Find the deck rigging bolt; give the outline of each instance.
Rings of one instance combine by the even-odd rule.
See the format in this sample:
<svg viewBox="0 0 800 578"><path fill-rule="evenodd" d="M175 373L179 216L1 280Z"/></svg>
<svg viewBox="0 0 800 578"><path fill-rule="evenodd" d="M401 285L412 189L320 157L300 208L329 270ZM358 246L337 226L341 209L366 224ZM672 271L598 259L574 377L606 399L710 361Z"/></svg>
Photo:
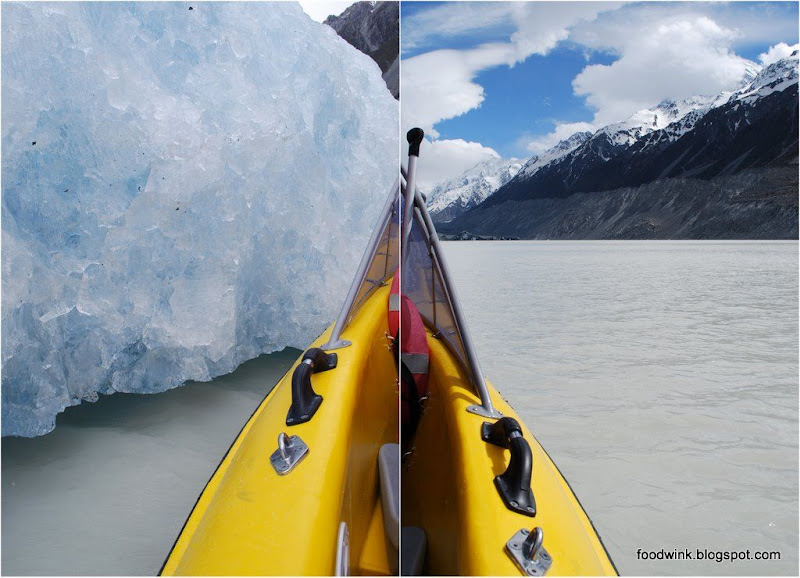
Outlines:
<svg viewBox="0 0 800 578"><path fill-rule="evenodd" d="M287 442L287 437L285 433L281 432L278 437L278 445L281 457L284 462L289 462L289 457L286 450Z"/></svg>
<svg viewBox="0 0 800 578"><path fill-rule="evenodd" d="M523 544L523 553L525 557L533 561L537 559L541 550L543 542L543 530L539 527L535 527L531 533L528 536Z"/></svg>

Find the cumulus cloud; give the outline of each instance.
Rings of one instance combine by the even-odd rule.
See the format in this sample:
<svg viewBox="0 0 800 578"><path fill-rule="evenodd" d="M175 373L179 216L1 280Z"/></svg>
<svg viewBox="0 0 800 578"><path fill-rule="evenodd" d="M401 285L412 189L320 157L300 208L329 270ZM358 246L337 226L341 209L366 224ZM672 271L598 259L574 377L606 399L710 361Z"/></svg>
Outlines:
<svg viewBox="0 0 800 578"><path fill-rule="evenodd" d="M459 176L467 170L484 161L501 157L496 151L477 142L470 142L460 139L444 139L431 141L426 138L421 146L420 155L426 160L418 165L417 182L418 187L425 193L429 192L435 185L446 180Z"/></svg>
<svg viewBox="0 0 800 578"><path fill-rule="evenodd" d="M758 58L762 65L767 66L781 59L789 56L800 48L800 44L796 44L791 46L783 42L779 43L779 44L772 46L764 53L760 54Z"/></svg>
<svg viewBox="0 0 800 578"><path fill-rule="evenodd" d="M426 53L403 61L401 68L401 83L402 87L401 112L404 127L420 126L429 136L438 137L433 125L442 120L456 117L478 107L484 101L484 88L473 80L480 71L507 61L513 51L510 45L501 43L485 44L470 50L439 50Z"/></svg>
<svg viewBox="0 0 800 578"><path fill-rule="evenodd" d="M595 109L594 125L602 125L621 120L639 110L653 105L666 98L681 98L701 94L714 94L735 88L747 70L757 68L755 64L735 54L730 46L738 36L737 31L722 26L707 16L676 13L653 20L646 11L638 10L578 31L575 40L588 46L611 50L620 56L610 65L588 65L577 75L572 84L575 93L586 98L587 104Z"/></svg>
<svg viewBox="0 0 800 578"><path fill-rule="evenodd" d="M485 9L489 23L510 19L515 25L509 42L493 42L462 50L449 49L432 51L403 60L401 68L403 95L401 100L403 127L420 126L432 137L439 136L434 127L438 122L459 116L480 106L485 97L483 87L474 80L481 71L503 65L512 66L534 54L546 54L569 35L568 28L580 22L590 21L604 11L616 9L620 4L603 2L538 3L512 2L501 5L487 3L485 8L479 3L456 3L443 5L430 11L443 20L440 28L427 32L423 30L417 32L416 42L422 42L427 36L443 31L457 31L459 25L474 31L477 22L487 22L480 16ZM414 30L414 25L404 23L404 29ZM403 43L409 41L404 32ZM468 17L464 17L461 11L466 11Z"/></svg>
<svg viewBox="0 0 800 578"><path fill-rule="evenodd" d="M779 40L791 42L796 42L798 37L797 5L789 2L710 2L701 4L691 4L694 11L704 13L721 25L739 32L735 47L746 47L774 43Z"/></svg>
<svg viewBox="0 0 800 578"><path fill-rule="evenodd" d="M468 37L474 38L478 35L495 33L504 29L510 34L513 30L513 2L446 2L415 13L411 16L403 15L402 48L404 53L427 46L434 40L452 39ZM481 43L479 39L476 43Z"/></svg>
<svg viewBox="0 0 800 578"><path fill-rule="evenodd" d="M714 3L671 2L620 4L585 2L456 2L433 5L404 20L403 44L418 53L427 47L470 46L463 49L438 49L403 60L401 109L404 127L422 126L430 137L437 138L436 124L479 108L487 96L478 76L484 71L499 66L513 66L533 54L546 55L563 41L586 54L588 61L599 53L615 57L611 64L588 64L572 80L573 93L584 98L590 112L584 122L558 123L545 135L521 135L516 141L517 150L538 154L577 131L594 129L623 119L666 98L680 98L735 89L747 71L756 71L760 65L742 58L735 52L741 47L774 43L759 59L763 66L797 50L796 12L781 3ZM449 154L460 150L451 143L466 141L449 141ZM489 150L477 143L469 143L481 150Z"/></svg>
<svg viewBox="0 0 800 578"><path fill-rule="evenodd" d="M545 55L553 49L560 42L568 38L572 27L580 23L592 23L601 13L612 12L622 6L622 2L512 2L512 17L517 29L511 37L517 63L534 54Z"/></svg>

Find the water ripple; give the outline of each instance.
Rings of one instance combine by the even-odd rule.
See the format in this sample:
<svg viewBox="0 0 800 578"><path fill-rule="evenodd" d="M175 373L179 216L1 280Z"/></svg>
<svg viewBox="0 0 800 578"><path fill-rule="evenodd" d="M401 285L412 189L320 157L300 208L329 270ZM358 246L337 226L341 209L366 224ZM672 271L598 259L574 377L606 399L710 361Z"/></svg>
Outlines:
<svg viewBox="0 0 800 578"><path fill-rule="evenodd" d="M463 242L444 245L484 371L525 420L570 481L604 539L620 571L629 574L797 574L798 564L798 243L792 242ZM636 550L637 548L780 549L782 560L721 565L708 561L652 562L636 560Z"/></svg>

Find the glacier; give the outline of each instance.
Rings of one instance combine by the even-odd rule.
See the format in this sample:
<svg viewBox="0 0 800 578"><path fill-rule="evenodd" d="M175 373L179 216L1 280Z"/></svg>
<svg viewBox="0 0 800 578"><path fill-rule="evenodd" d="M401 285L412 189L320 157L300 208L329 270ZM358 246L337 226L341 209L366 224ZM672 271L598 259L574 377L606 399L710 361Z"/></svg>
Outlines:
<svg viewBox="0 0 800 578"><path fill-rule="evenodd" d="M37 436L54 429L56 415L68 406L115 392L153 393L228 373L245 360L290 346L303 348L334 319L398 167L398 104L385 88L378 65L291 3L163 2L35 3L2 3L2 435Z"/></svg>

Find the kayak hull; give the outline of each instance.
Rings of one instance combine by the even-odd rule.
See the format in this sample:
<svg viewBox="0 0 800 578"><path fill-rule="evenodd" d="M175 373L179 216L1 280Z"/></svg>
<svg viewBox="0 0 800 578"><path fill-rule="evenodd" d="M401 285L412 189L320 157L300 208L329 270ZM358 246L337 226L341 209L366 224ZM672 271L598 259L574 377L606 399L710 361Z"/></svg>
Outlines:
<svg viewBox="0 0 800 578"><path fill-rule="evenodd" d="M341 337L353 344L337 351L337 368L312 375L312 387L324 400L310 421L287 428L285 419L292 400L291 379L300 358L262 402L234 442L198 500L162 569L162 575L332 575L335 570L340 523L346 522L349 536L349 561L351 574L386 575L397 568L397 556L385 535L379 487L378 450L385 444L398 442L397 372L387 333L388 286L380 288L366 301ZM279 475L270 463L270 455L277 449L279 433L298 436L309 446L309 452L287 475ZM320 347L330 336L330 328L309 347Z"/></svg>
<svg viewBox="0 0 800 578"><path fill-rule="evenodd" d="M521 575L520 571L504 550L507 543L516 532L538 526L544 530L544 547L554 561L546 575L616 575L616 571L591 522L567 483L551 459L511 408L491 385L487 383L494 407L504 415L519 420L525 440L529 442L533 457L532 487L537 505L536 517L529 517L512 511L506 507L494 484L494 478L504 473L509 463L509 450L484 442L481 436L482 423L495 421L467 411L469 405L480 404L461 365L442 341L429 336L430 356L429 396L425 402L425 409L414 438L412 452L405 457L402 473L402 524L423 528L428 540L425 574L439 575Z"/></svg>

